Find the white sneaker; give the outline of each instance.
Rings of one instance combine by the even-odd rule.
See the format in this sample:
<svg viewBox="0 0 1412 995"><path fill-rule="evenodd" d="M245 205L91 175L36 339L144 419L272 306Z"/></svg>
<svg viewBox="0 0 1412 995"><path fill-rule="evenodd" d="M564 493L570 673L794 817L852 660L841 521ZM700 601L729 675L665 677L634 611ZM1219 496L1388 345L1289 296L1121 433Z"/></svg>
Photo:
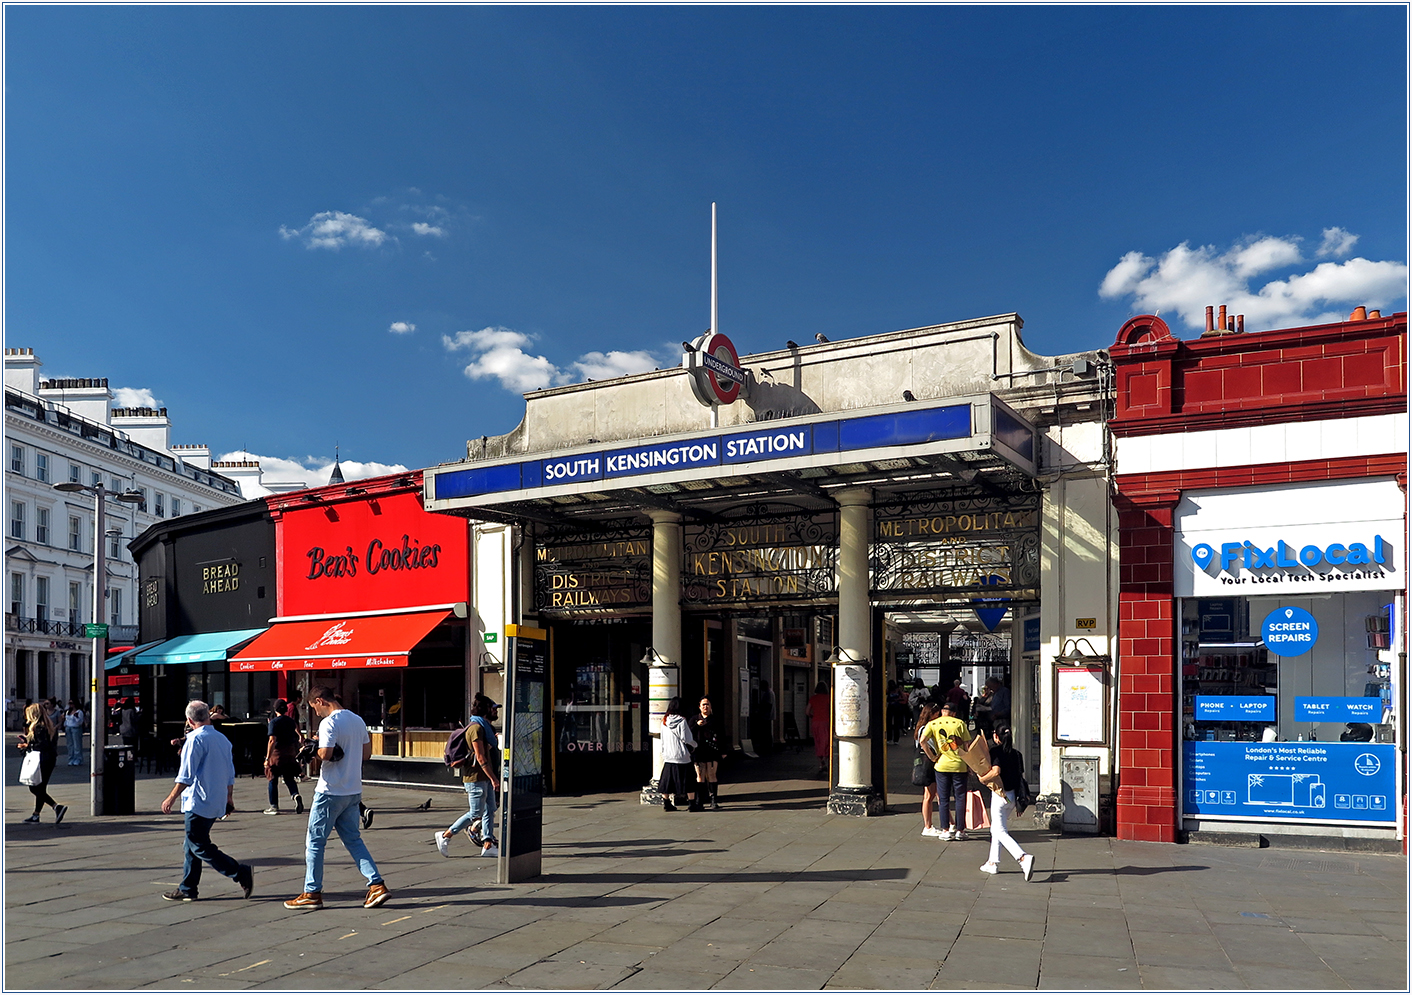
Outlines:
<svg viewBox="0 0 1412 995"><path fill-rule="evenodd" d="M268 815L279 815L279 809L275 807L267 807L263 812L263 814Z"/></svg>
<svg viewBox="0 0 1412 995"><path fill-rule="evenodd" d="M957 830L953 832L951 839L958 841L967 841L969 838L965 830Z"/></svg>
<svg viewBox="0 0 1412 995"><path fill-rule="evenodd" d="M1034 861L1035 859L1033 854L1026 854L1019 859L1019 864L1025 880L1030 881L1032 874Z"/></svg>
<svg viewBox="0 0 1412 995"><path fill-rule="evenodd" d="M500 856L500 851L499 847L495 845L491 845L482 849L481 854L482 857L490 857L494 858Z"/></svg>
<svg viewBox="0 0 1412 995"><path fill-rule="evenodd" d="M988 874L994 874L998 873L998 864L993 862L987 862L980 867L979 870Z"/></svg>
<svg viewBox="0 0 1412 995"><path fill-rule="evenodd" d="M953 832L949 829L937 831L937 835L941 840L948 841L955 839Z"/></svg>
<svg viewBox="0 0 1412 995"><path fill-rule="evenodd" d="M936 829L933 827L925 827L922 831L921 835L924 837L938 837L942 836L941 831Z"/></svg>
<svg viewBox="0 0 1412 995"><path fill-rule="evenodd" d="M449 857L449 839L443 832L439 831L434 835L434 841L441 856L445 857Z"/></svg>

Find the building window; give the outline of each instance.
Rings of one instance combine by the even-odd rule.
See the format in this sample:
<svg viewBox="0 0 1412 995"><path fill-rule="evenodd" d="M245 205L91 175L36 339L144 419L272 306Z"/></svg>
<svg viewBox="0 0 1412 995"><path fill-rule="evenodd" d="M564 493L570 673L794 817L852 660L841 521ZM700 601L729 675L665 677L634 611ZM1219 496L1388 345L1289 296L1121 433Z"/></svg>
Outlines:
<svg viewBox="0 0 1412 995"><path fill-rule="evenodd" d="M177 498L173 497L171 504L171 509L172 517L177 517L182 514L181 505L181 500Z"/></svg>
<svg viewBox="0 0 1412 995"><path fill-rule="evenodd" d="M26 467L26 454L23 446L11 444L11 471L23 475Z"/></svg>
<svg viewBox="0 0 1412 995"><path fill-rule="evenodd" d="M39 621L47 621L49 608L49 577L37 577L35 588L36 595L35 608L35 618Z"/></svg>
<svg viewBox="0 0 1412 995"><path fill-rule="evenodd" d="M42 453L36 453L36 479L42 482L47 482L50 480L49 471L49 458L48 454Z"/></svg>
<svg viewBox="0 0 1412 995"><path fill-rule="evenodd" d="M22 573L10 573L10 613L16 616L23 617L25 577Z"/></svg>
<svg viewBox="0 0 1412 995"><path fill-rule="evenodd" d="M201 513L202 509L201 505L195 505L194 503L192 513L197 514Z"/></svg>
<svg viewBox="0 0 1412 995"><path fill-rule="evenodd" d="M154 492L154 514L158 517L165 517L165 497L163 492Z"/></svg>
<svg viewBox="0 0 1412 995"><path fill-rule="evenodd" d="M95 488L101 486L102 482L102 474L98 471L95 470L90 472L90 485Z"/></svg>
<svg viewBox="0 0 1412 995"><path fill-rule="evenodd" d="M141 499L140 502L139 507L143 512L147 511L149 498L148 489L145 487L138 486L136 490Z"/></svg>
<svg viewBox="0 0 1412 995"><path fill-rule="evenodd" d="M69 482L75 483L79 483L81 479L81 468L78 464L69 463Z"/></svg>
<svg viewBox="0 0 1412 995"><path fill-rule="evenodd" d="M25 527L26 509L23 502L11 501L11 510L10 535L14 538L25 539Z"/></svg>
<svg viewBox="0 0 1412 995"><path fill-rule="evenodd" d="M114 560L121 559L122 552L121 541L122 537L119 535L109 535L109 543L108 558Z"/></svg>
<svg viewBox="0 0 1412 995"><path fill-rule="evenodd" d="M68 548L73 551L82 552L82 524L79 517L70 515L68 521Z"/></svg>
<svg viewBox="0 0 1412 995"><path fill-rule="evenodd" d="M108 591L110 612L110 625L117 626L122 624L122 597L123 591L119 588L113 588Z"/></svg>
<svg viewBox="0 0 1412 995"><path fill-rule="evenodd" d="M69 582L69 621L78 622L83 616L82 584L75 582Z"/></svg>
<svg viewBox="0 0 1412 995"><path fill-rule="evenodd" d="M45 508L36 508L36 529L35 538L37 542L46 545L50 543L50 510Z"/></svg>

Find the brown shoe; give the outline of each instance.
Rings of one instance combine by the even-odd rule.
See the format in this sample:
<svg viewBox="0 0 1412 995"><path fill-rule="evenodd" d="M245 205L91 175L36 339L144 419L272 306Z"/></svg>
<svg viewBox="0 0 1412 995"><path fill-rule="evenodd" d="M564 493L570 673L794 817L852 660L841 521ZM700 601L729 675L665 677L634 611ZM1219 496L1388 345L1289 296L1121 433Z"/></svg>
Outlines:
<svg viewBox="0 0 1412 995"><path fill-rule="evenodd" d="M294 898L286 901L284 904L287 909L296 910L319 910L323 908L322 892L304 892Z"/></svg>
<svg viewBox="0 0 1412 995"><path fill-rule="evenodd" d="M384 883L379 882L370 886L364 902L364 908L370 909L378 907L384 904L390 896L387 888Z"/></svg>

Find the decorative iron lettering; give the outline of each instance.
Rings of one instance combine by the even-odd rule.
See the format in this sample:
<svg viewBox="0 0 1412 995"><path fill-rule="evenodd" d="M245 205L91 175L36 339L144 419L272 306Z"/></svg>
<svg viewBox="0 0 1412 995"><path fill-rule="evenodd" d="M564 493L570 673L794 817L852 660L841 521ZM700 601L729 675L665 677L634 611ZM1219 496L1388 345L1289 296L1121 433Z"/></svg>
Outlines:
<svg viewBox="0 0 1412 995"><path fill-rule="evenodd" d="M571 532L556 530L537 536L535 576L535 591L538 610L558 615L596 615L651 605L651 540L649 531L639 523L616 522L607 529L591 532Z"/></svg>
<svg viewBox="0 0 1412 995"><path fill-rule="evenodd" d="M1029 597L1039 582L1039 494L1028 492L991 496L950 492L913 495L905 502L877 505L874 517L874 540L870 552L873 590L887 600L921 597Z"/></svg>
<svg viewBox="0 0 1412 995"><path fill-rule="evenodd" d="M685 527L683 536L682 603L694 606L757 603L816 603L836 597L837 530L835 513L807 511L790 505L765 503L747 506L737 515L722 521Z"/></svg>

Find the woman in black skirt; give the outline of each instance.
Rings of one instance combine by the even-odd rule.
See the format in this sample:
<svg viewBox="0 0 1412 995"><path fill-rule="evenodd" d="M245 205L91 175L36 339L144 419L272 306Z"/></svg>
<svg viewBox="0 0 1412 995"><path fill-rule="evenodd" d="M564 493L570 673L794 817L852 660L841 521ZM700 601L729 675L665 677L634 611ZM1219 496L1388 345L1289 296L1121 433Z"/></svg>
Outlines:
<svg viewBox="0 0 1412 995"><path fill-rule="evenodd" d="M673 697L669 700L663 720L661 739L663 766L659 781L659 789L663 795L665 811L676 811L675 799L691 795L695 789L695 778L691 750L698 744L687 721L683 715L680 697ZM698 800L693 799L690 805L690 811L700 811L702 807Z"/></svg>
<svg viewBox="0 0 1412 995"><path fill-rule="evenodd" d="M723 757L718 730L713 715L710 699L704 696L699 703L699 713L692 723L697 745L692 753L697 781L697 805L703 809L708 802L713 810L719 810L718 791L718 766Z"/></svg>
<svg viewBox="0 0 1412 995"><path fill-rule="evenodd" d="M36 703L28 706L25 713L26 723L23 735L19 739L18 746L21 751L36 751L40 758L40 784L28 786L35 799L34 813L22 821L29 823L38 823L44 806L49 804L54 810L56 825L63 820L67 807L56 802L47 792L47 787L57 760L57 742L54 726L42 706Z"/></svg>

